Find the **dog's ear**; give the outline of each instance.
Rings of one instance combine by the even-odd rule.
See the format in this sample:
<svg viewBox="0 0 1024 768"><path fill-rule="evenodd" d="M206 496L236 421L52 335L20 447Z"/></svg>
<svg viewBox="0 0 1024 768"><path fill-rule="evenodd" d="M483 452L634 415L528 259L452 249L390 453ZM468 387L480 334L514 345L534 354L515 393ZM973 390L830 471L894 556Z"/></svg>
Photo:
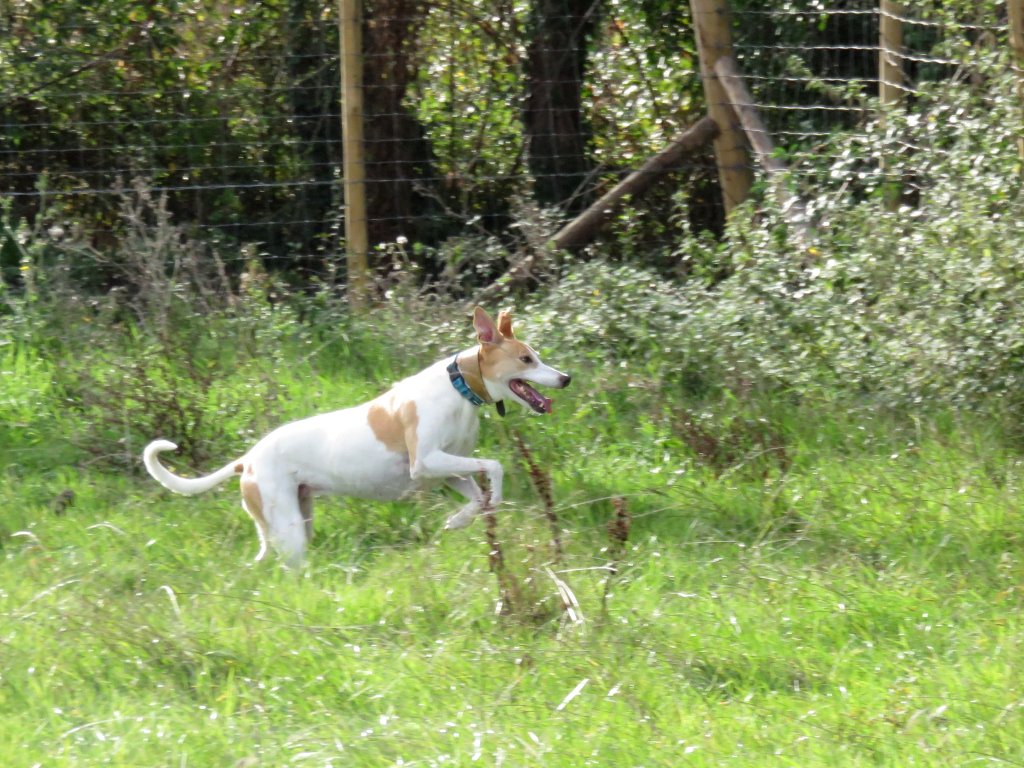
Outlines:
<svg viewBox="0 0 1024 768"><path fill-rule="evenodd" d="M481 343L497 343L500 339L501 334L494 322L482 307L477 306L474 311L473 320L474 329L476 330L478 339Z"/></svg>
<svg viewBox="0 0 1024 768"><path fill-rule="evenodd" d="M497 322L497 325L499 333L506 338L515 339L512 327L511 311L499 311Z"/></svg>

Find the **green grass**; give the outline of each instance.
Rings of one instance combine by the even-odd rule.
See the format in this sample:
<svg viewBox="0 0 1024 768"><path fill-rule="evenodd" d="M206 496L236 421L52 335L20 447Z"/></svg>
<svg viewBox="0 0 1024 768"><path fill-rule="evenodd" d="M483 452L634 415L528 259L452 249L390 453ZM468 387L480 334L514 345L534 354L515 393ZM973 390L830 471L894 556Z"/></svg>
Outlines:
<svg viewBox="0 0 1024 768"><path fill-rule="evenodd" d="M830 407L779 405L773 423L785 442L789 470L751 450L747 460L712 467L686 447L664 404L600 380L560 393L551 418L486 417L484 452L504 460L511 500L497 523L505 558L525 597L519 611L501 616L482 521L464 531L443 534L439 528L456 501L441 494L392 505L346 500L320 501L310 565L298 576L273 563L251 564L258 544L233 487L195 498L172 497L146 478L90 466L87 453L61 439L75 427L50 395L51 368L45 361L7 351L0 401L0 761L3 766L610 766L933 766L1024 763L1024 538L1021 460L987 422L950 419L922 422L912 429L879 415L840 415ZM329 375L307 365L274 370L279 398L262 417L288 418L361 398L381 384L376 375ZM567 550L563 563L552 563L546 522L509 437L518 428L552 478ZM606 588L607 524L615 495L624 496L635 519L618 574ZM556 576L579 602L572 615L560 609ZM57 515L54 501L68 490L75 502Z"/></svg>

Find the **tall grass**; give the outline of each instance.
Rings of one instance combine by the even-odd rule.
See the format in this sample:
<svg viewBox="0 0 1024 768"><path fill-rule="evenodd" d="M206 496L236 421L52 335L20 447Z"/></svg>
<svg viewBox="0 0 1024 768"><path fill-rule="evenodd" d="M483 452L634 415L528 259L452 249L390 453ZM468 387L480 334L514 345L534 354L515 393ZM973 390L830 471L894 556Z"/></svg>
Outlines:
<svg viewBox="0 0 1024 768"><path fill-rule="evenodd" d="M934 766L1024 763L1021 459L1007 447L997 420L940 414L911 419L787 397L696 403L670 393L645 389L592 361L576 358L574 387L560 393L550 418L484 415L482 452L506 463L510 500L496 515L494 533L527 604L502 612L483 521L460 533L440 530L456 499L434 494L397 504L320 500L310 565L298 575L272 562L252 564L256 538L232 488L195 498L180 498L66 440L81 413L63 407L52 358L23 343L5 345L0 412L0 764L7 766L137 766L752 765ZM218 389L243 392L254 372L273 378L276 395L228 417L263 424L354 402L460 342L467 332L454 324L433 336L347 328L353 343L343 348L304 333L277 333L275 356L266 370L244 365L217 369ZM550 477L550 509L517 459L516 432L522 435L537 473ZM632 524L625 542L607 538L617 499L628 505ZM196 407L218 411L216 390ZM552 547L552 517L559 529L560 560ZM252 439L236 433L224 450ZM542 349L557 366L560 349Z"/></svg>

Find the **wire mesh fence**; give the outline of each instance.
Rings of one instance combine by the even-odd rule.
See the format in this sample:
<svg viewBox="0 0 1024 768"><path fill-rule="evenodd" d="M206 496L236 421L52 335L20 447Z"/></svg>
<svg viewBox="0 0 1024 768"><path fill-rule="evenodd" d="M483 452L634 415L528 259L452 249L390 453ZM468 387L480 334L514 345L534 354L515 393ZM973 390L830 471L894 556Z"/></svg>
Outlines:
<svg viewBox="0 0 1024 768"><path fill-rule="evenodd" d="M859 1L828 8L816 3L806 3L806 8L763 11L745 10L738 13L739 42L737 46L744 72L771 131L797 167L819 181L820 152L829 149L836 130L866 134L879 119L879 70L883 49L880 41L881 13L878 3ZM908 109L925 122L946 91L969 82L979 94L999 87L998 76L1012 71L1012 61L1006 3L993 2L976 3L909 3L898 7L896 20L902 28L902 44L896 62L901 78L895 84ZM892 137L906 151L942 151L939 141L926 148L905 134ZM847 185L852 178L841 176L832 181ZM755 36L744 31L759 30Z"/></svg>
<svg viewBox="0 0 1024 768"><path fill-rule="evenodd" d="M168 210L183 231L218 244L227 260L258 255L269 261L318 269L337 258L344 236L338 9L306 0L226 5L208 0L142 5L106 0L87 7L69 2L0 3L0 186L9 234L20 225L102 249L115 245L123 233L123 202L139 184L167 198ZM441 0L375 0L364 7L363 42L364 145L369 241L379 251L396 242L414 249L434 272L475 258L494 244L507 250L525 239L542 237L586 206L706 113L691 11L687 4L610 0ZM839 189L865 171L864 162L822 166L838 132L866 135L878 116L879 6L871 0L796 0L772 5L736 2L732 6L735 55L768 127L798 177ZM982 92L1012 67L1006 2L932 1L903 5L902 68L909 109L927 118L931 93L966 82ZM713 155L708 151L687 160L630 205L628 221L610 222L612 252L659 251L670 261L677 240L699 230L721 231L724 216ZM925 147L908 137L907 151L941 151L941 141Z"/></svg>

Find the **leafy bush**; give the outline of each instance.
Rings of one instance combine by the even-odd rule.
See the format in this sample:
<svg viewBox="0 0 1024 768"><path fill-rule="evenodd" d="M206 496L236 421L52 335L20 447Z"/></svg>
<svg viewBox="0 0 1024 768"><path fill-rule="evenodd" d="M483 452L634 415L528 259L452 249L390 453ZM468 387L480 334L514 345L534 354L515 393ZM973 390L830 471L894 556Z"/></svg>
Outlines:
<svg viewBox="0 0 1024 768"><path fill-rule="evenodd" d="M280 363L280 340L305 331L291 302L275 306L270 300L276 288L257 265L250 265L237 290L230 282L214 249L189 238L172 221L163 198L154 198L143 184L123 197L121 215L126 234L122 247L111 253L99 253L67 232L39 231L7 219L4 229L20 251L19 283L9 286L3 295L10 322L1 342L45 357L52 379L45 395L50 408L73 414L74 431L61 437L101 461L136 466L143 443L160 435L177 441L190 461L200 464L211 455L231 451L254 430L272 423L275 396L274 367Z"/></svg>
<svg viewBox="0 0 1024 768"><path fill-rule="evenodd" d="M736 392L771 389L823 395L872 396L877 403L917 407L930 404L977 405L996 397L1014 409L1024 405L1019 393L1024 370L1024 326L1016 309L1024 299L1024 222L1010 82L1005 81L1001 101L982 101L967 87L947 87L923 96L915 114L893 115L864 135L837 137L818 177L838 180L821 186L814 201L821 224L816 245L803 255L788 239L785 222L768 197L749 206L750 216L734 216L727 246L709 248L707 241L692 240L680 247L679 256L693 267L684 282L669 281L639 267L600 262L574 267L551 294L532 302L530 313L571 349L597 366L620 365L649 387L679 389L696 395L718 389ZM887 171L918 184L917 200L889 213L883 209L884 175L876 166L852 173L851 158L895 156ZM908 144L921 148L917 156L895 153ZM994 130L991 113L1002 110L1006 119ZM859 194L849 194L853 178Z"/></svg>

